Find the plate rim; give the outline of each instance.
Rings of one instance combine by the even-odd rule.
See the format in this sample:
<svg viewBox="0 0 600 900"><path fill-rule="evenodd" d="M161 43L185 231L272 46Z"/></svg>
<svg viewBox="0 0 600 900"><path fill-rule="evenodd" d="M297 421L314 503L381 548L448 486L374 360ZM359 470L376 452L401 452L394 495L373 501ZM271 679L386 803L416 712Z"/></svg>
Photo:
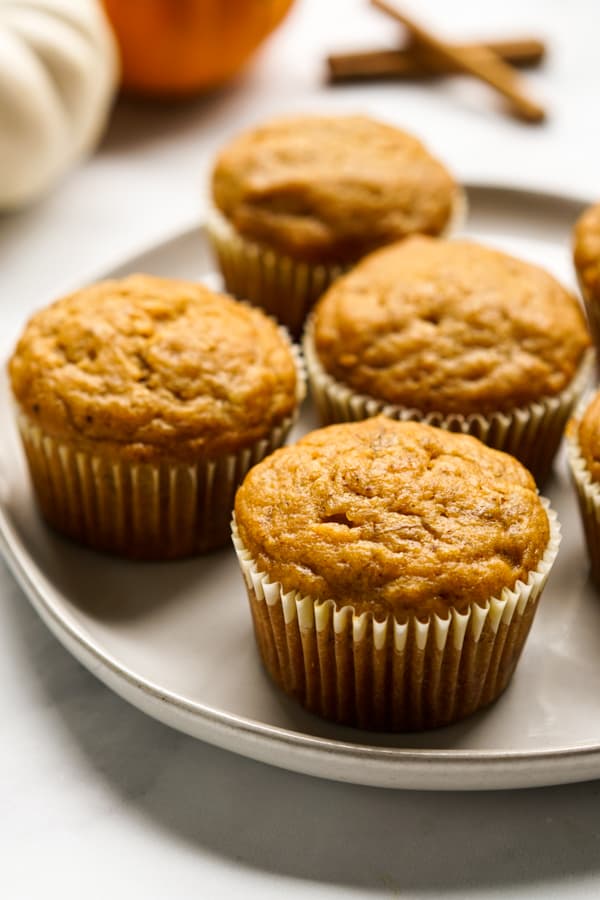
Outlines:
<svg viewBox="0 0 600 900"><path fill-rule="evenodd" d="M27 551L5 508L4 497L0 497L0 550L9 568L38 614L60 643L98 679L138 709L172 727L212 744L285 769L332 779L373 786L424 789L470 790L477 789L507 789L582 781L600 774L600 743L539 750L435 749L384 747L310 735L216 709L168 690L139 674L104 650L87 630L60 602L60 592L52 584L46 592L42 586L47 577ZM590 201L578 194L524 188L514 185L475 180L465 182L466 193L495 193L504 197L569 205L583 209ZM136 260L205 231L204 219L193 225L188 225L126 256L94 277L111 278L122 268L135 266ZM371 768L360 777L350 777L346 768L325 773L308 758L314 754L346 764L368 762ZM452 775L461 772L462 783L452 782ZM293 759L285 761L280 757L294 750ZM401 771L386 773L395 763ZM192 729L190 721L200 726Z"/></svg>

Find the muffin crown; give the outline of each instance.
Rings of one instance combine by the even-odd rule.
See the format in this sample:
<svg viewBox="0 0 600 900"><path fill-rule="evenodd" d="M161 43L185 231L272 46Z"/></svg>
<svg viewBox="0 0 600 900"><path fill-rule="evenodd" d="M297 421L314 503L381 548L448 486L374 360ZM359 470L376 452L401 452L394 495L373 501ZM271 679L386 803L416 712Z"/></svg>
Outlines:
<svg viewBox="0 0 600 900"><path fill-rule="evenodd" d="M291 346L274 323L260 312L194 283L137 275L118 281L101 282L62 299L32 316L8 365L13 392L22 412L51 436L87 445L91 443L120 456L151 461L154 457L193 461L253 444L294 411L296 404L297 377Z"/></svg>
<svg viewBox="0 0 600 900"><path fill-rule="evenodd" d="M212 177L213 202L241 235L295 258L311 262L340 263L352 261L377 247L416 232L437 235L449 224L459 194L454 180L441 163L431 156L416 138L389 125L360 116L337 117L303 116L278 119L236 138L220 153Z"/></svg>
<svg viewBox="0 0 600 900"><path fill-rule="evenodd" d="M336 425L310 433L296 445L277 451L250 471L237 495L235 510L240 538L261 572L290 591L354 606L357 614L368 610L383 618L391 612L400 620L408 612L446 616L450 607L464 612L472 602L483 604L527 577L539 564L549 540L549 522L530 473L514 458L485 446L475 439L414 423L400 423L381 416L352 424Z"/></svg>
<svg viewBox="0 0 600 900"><path fill-rule="evenodd" d="M590 296L600 299L600 202L585 211L576 224L574 231L574 262L584 291L588 292Z"/></svg>
<svg viewBox="0 0 600 900"><path fill-rule="evenodd" d="M345 276L336 281L316 306L314 317L314 342L318 358L326 372L358 393L424 412L471 414L508 411L560 393L571 383L590 341L584 318L577 300L543 269L494 250L470 242L414 237L373 253Z"/></svg>

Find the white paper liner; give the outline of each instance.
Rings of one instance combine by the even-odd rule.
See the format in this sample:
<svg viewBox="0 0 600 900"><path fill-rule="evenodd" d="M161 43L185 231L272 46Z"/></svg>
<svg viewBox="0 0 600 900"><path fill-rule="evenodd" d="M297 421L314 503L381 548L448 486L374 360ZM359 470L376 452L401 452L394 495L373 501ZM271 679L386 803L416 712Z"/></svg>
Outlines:
<svg viewBox="0 0 600 900"><path fill-rule="evenodd" d="M305 395L306 381L304 365L297 347L290 342L286 331L280 329L291 349L297 372L296 392L297 406L293 414L282 420L264 437L237 452L192 464L165 461L157 464L130 462L83 450L53 438L16 407L17 421L37 501L43 516L54 528L78 542L96 549L138 559L171 559L204 553L229 543L231 515L237 488L251 467L283 445L298 415L298 408Z"/></svg>
<svg viewBox="0 0 600 900"><path fill-rule="evenodd" d="M295 591L285 592L280 584L271 582L266 574L261 572L243 544L234 519L232 527L233 541L248 593L258 647L266 670L278 685L310 711L334 721L363 728L391 731L421 730L449 724L463 718L494 701L506 687L512 675L531 626L538 601L556 557L560 541L560 528L556 514L545 499L540 497L549 517L550 539L540 563L527 579L481 605L474 603L462 614L451 608L447 620L435 615L423 620L411 613L403 623L390 616L380 623L368 611L356 616L352 605L337 607L332 600L323 602Z"/></svg>
<svg viewBox="0 0 600 900"><path fill-rule="evenodd" d="M295 336L300 335L304 321L309 310L332 282L349 267L340 265L311 264L295 260L240 236L221 213L211 205L207 219L207 232L214 249L224 281L226 290L238 298L249 301L277 319Z"/></svg>
<svg viewBox="0 0 600 900"><path fill-rule="evenodd" d="M314 346L313 321L308 321L303 342L303 349L311 393L323 424L357 421L380 414L402 421L414 421L474 436L489 446L514 455L531 471L540 484L548 477L567 422L590 379L594 367L595 351L590 349L586 352L572 382L559 394L508 412L463 415L434 412L423 413L417 409L391 404L375 398L357 393L328 374L322 366Z"/></svg>
<svg viewBox="0 0 600 900"><path fill-rule="evenodd" d="M293 418L286 419L266 437L237 453L194 464L166 462L157 464L128 462L90 453L56 440L21 414L17 420L37 500L44 518L55 528L78 542L96 549L140 559L169 559L202 553L226 544L229 539L229 524L236 490L250 468L283 444L293 423Z"/></svg>
<svg viewBox="0 0 600 900"><path fill-rule="evenodd" d="M593 480L585 459L582 454L578 438L578 428L583 408L577 414L566 434L567 458L572 480L577 495L578 505L585 536L592 576L596 584L600 587L600 483Z"/></svg>
<svg viewBox="0 0 600 900"><path fill-rule="evenodd" d="M260 307L279 320L295 336L299 336L309 310L335 279L351 268L353 264L313 264L295 260L270 248L242 237L214 205L210 204L207 217L207 232L217 258L227 291L239 299L247 300ZM461 226L466 218L467 200L463 189L458 189L450 222L441 236L446 236Z"/></svg>

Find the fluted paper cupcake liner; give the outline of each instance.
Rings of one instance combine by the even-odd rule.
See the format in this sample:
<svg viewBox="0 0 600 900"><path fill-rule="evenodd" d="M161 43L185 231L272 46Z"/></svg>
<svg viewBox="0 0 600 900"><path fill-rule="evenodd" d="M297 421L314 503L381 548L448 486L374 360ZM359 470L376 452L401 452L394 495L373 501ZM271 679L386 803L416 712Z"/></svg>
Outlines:
<svg viewBox="0 0 600 900"><path fill-rule="evenodd" d="M202 553L226 544L229 540L230 520L236 490L250 468L283 444L293 422L291 418L272 430L267 437L236 453L193 464L172 462L150 463L134 463L86 451L53 438L22 414L19 418L19 428L38 504L45 520L60 532L89 547L133 558L148 559L170 559Z"/></svg>
<svg viewBox="0 0 600 900"><path fill-rule="evenodd" d="M227 291L262 308L279 320L296 337L300 336L306 316L316 301L336 278L351 268L351 264L313 264L299 261L242 237L222 214L212 205L207 216L207 232L217 258ZM467 202L465 194L461 191L457 196L451 221L444 231L443 237L460 227L466 215Z"/></svg>
<svg viewBox="0 0 600 900"><path fill-rule="evenodd" d="M359 394L330 376L322 367L314 346L313 323L309 321L303 343L303 348L311 393L323 424L357 421L380 414L402 421L414 421L474 436L489 446L514 455L533 473L540 484L549 474L567 422L590 379L594 365L595 355L593 350L587 351L571 383L559 394L507 412L463 415L457 413L423 412L417 409L391 404L366 395Z"/></svg>
<svg viewBox="0 0 600 900"><path fill-rule="evenodd" d="M224 216L213 207L208 214L207 231L219 264L226 290L238 298L249 301L276 318L295 336L300 335L304 321L309 310L332 282L348 268L340 265L312 264L298 261L246 239L237 233Z"/></svg>
<svg viewBox="0 0 600 900"><path fill-rule="evenodd" d="M357 616L351 604L338 607L332 600L321 601L294 591L287 592L261 572L242 542L234 520L233 541L247 589L258 647L265 667L273 681L310 711L335 722L374 730L397 731L421 730L450 724L493 702L508 685L528 634L540 596L558 552L560 529L556 515L542 498L549 517L550 541L538 566L527 579L481 605L472 603L463 614L451 608L446 619L434 614L424 620L411 613L404 622L391 617L379 622L367 611Z"/></svg>
<svg viewBox="0 0 600 900"><path fill-rule="evenodd" d="M577 495L578 505L585 536L592 576L596 584L600 587L600 484L592 479L592 475L582 454L577 434L578 416L573 422L573 428L569 428L567 435L567 457L572 480Z"/></svg>

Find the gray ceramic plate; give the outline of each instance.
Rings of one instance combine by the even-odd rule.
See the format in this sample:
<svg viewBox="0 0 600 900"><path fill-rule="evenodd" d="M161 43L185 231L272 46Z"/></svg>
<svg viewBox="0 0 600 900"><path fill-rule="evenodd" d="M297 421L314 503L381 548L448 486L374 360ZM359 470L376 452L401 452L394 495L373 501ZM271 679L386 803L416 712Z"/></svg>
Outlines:
<svg viewBox="0 0 600 900"><path fill-rule="evenodd" d="M232 751L292 770L344 781L398 788L461 789L508 788L571 782L600 776L600 602L589 583L580 525L562 460L548 493L560 515L564 536L560 554L512 686L494 707L455 727L409 736L377 735L329 725L300 710L269 683L256 654L244 592L232 550L202 559L170 564L131 564L80 549L50 532L37 517L12 421L7 384L1 383L0 432L5 437L0 452L0 545L10 566L37 611L64 646L107 685L137 707L173 727ZM583 204L575 199L481 186L470 188L468 233L544 265L568 283L573 283L569 254L570 229ZM211 262L201 226L133 258L110 275L136 271L200 279L210 277ZM306 409L298 432L314 426L312 412Z"/></svg>

